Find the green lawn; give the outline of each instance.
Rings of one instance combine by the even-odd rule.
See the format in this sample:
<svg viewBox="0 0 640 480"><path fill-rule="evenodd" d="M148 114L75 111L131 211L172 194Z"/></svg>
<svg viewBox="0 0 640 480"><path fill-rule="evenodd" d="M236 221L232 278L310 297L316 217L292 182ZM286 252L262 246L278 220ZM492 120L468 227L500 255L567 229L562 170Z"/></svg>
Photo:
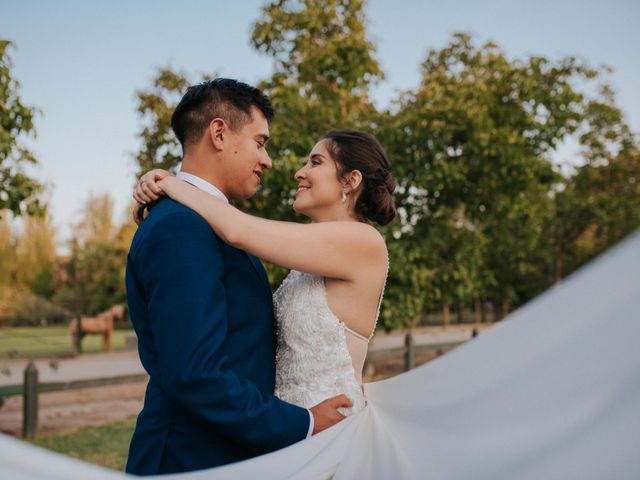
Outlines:
<svg viewBox="0 0 640 480"><path fill-rule="evenodd" d="M135 418L98 427L86 427L68 433L47 435L33 439L32 443L41 447L95 464L116 470L123 471L126 463L130 441L135 425Z"/></svg>
<svg viewBox="0 0 640 480"><path fill-rule="evenodd" d="M69 332L67 326L48 326L44 327L0 327L0 358L15 356L16 351L20 357L62 356L73 354ZM101 337L97 335L87 335L83 340L83 353L95 353L101 351ZM115 330L113 336L113 349L117 351L124 349L124 340L126 335L133 334L133 329Z"/></svg>

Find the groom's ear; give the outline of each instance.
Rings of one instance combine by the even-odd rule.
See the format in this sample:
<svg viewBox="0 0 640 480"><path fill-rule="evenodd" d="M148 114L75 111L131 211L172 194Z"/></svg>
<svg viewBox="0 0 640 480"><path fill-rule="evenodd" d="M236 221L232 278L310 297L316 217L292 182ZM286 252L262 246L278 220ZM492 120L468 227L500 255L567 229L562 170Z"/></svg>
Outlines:
<svg viewBox="0 0 640 480"><path fill-rule="evenodd" d="M219 118L215 118L209 123L208 133L210 137L212 144L216 150L222 150L224 146L224 137L227 131L227 126L223 119Z"/></svg>

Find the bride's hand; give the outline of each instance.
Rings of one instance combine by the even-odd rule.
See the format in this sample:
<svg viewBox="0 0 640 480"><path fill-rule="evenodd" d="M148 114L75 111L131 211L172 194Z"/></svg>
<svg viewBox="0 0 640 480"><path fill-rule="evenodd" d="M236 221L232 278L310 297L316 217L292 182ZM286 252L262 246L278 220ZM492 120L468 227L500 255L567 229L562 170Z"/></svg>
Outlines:
<svg viewBox="0 0 640 480"><path fill-rule="evenodd" d="M138 182L134 190L133 196L137 203L145 205L151 203L152 203L165 193L158 184L159 181L166 177L171 176L169 171L158 169L154 169L144 174Z"/></svg>
<svg viewBox="0 0 640 480"><path fill-rule="evenodd" d="M159 183L163 179L171 176L170 172L159 169L155 169L146 173L141 177L134 190L133 197L137 204L133 211L133 219L138 225L142 222L144 210L148 204L153 203L165 194Z"/></svg>

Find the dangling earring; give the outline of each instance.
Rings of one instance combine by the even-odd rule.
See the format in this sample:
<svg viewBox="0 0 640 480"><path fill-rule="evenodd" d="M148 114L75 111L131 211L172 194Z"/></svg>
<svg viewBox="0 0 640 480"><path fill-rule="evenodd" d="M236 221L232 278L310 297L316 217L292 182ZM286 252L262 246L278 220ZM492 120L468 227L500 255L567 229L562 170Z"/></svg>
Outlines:
<svg viewBox="0 0 640 480"><path fill-rule="evenodd" d="M346 203L347 199L346 191L344 189L342 192L342 195L341 199L343 204Z"/></svg>

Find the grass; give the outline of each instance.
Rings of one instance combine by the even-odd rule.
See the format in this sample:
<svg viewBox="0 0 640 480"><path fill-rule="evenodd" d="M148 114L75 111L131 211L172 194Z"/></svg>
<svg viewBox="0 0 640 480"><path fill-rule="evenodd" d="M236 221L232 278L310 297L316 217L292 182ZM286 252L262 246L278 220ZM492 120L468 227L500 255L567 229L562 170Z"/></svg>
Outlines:
<svg viewBox="0 0 640 480"><path fill-rule="evenodd" d="M85 427L71 432L37 437L30 442L35 445L94 464L120 471L124 471L130 442L135 425L135 418L97 427Z"/></svg>
<svg viewBox="0 0 640 480"><path fill-rule="evenodd" d="M70 355L74 353L71 343L68 326L48 326L44 327L0 327L0 358L16 356L24 357L61 356ZM102 350L102 341L100 335L87 335L82 341L83 353L96 353ZM114 350L123 350L126 335L134 334L132 329L125 330L114 330L112 340Z"/></svg>

